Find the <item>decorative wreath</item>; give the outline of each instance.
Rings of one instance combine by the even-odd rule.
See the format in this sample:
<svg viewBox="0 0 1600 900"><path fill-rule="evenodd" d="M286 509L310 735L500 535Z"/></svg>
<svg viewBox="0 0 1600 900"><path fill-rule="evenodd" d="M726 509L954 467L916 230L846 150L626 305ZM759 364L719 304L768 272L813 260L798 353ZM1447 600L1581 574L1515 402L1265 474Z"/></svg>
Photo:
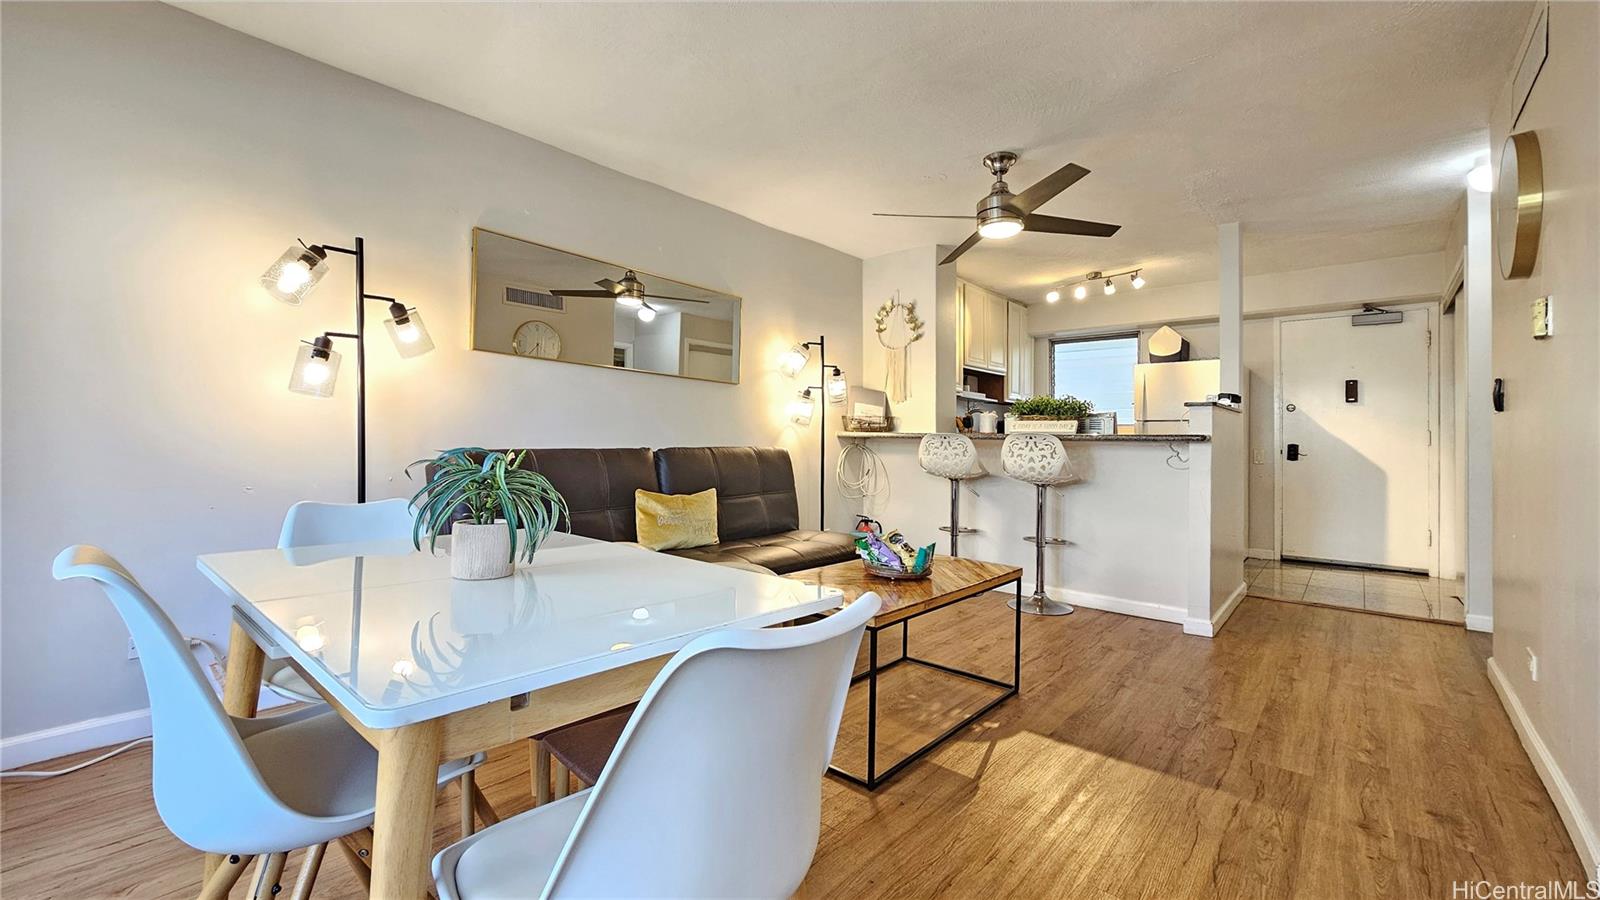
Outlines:
<svg viewBox="0 0 1600 900"><path fill-rule="evenodd" d="M924 323L916 313L916 301L901 302L898 292L885 302L875 313L875 330L882 344L890 349L903 349L924 336ZM909 337L903 345L893 346L885 342L884 337L889 327L889 318L897 309L901 310Z"/></svg>

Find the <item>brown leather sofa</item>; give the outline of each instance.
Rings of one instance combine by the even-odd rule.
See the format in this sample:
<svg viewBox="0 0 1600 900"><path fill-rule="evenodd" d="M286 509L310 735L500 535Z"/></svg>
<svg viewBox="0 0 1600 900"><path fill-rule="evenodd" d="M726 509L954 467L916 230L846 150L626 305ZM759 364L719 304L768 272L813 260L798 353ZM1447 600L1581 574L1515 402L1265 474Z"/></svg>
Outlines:
<svg viewBox="0 0 1600 900"><path fill-rule="evenodd" d="M787 451L775 448L729 447L677 447L652 451L647 448L571 448L526 450L521 465L544 475L567 501L572 533L607 541L637 541L633 496L636 488L672 494L694 493L717 488L719 544L666 552L715 563L741 562L761 566L781 574L856 558L851 536L845 533L799 529L799 514L792 465Z"/></svg>

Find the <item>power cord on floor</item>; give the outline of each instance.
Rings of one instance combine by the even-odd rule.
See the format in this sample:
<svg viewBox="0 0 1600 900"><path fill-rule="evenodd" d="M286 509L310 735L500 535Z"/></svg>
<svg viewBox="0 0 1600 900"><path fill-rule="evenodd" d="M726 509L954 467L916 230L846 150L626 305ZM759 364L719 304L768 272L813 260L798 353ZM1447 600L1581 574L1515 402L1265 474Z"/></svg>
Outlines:
<svg viewBox="0 0 1600 900"><path fill-rule="evenodd" d="M152 743L153 737L143 737L129 742L92 759L58 770L29 770L21 769L0 771L0 779L16 778L21 779L48 779L74 773L109 759L136 747ZM212 655L213 674L217 676L217 683L221 682L221 671L225 666L225 656L216 644L204 638L185 637L190 648L205 647Z"/></svg>

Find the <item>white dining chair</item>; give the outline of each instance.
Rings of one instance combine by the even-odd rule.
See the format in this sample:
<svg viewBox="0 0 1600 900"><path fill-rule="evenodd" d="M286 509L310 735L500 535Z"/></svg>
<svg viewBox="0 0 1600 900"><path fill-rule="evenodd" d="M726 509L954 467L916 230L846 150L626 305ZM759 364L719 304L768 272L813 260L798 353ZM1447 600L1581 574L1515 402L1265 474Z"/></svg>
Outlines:
<svg viewBox="0 0 1600 900"><path fill-rule="evenodd" d="M53 574L57 580L88 579L99 584L123 619L139 652L150 702L153 747L152 784L158 814L176 837L195 849L227 857L201 890L201 898L224 898L253 858L259 857L251 897L273 896L288 852L310 847L293 896L308 896L327 843L371 826L376 788L377 752L333 711L322 705L264 718L236 718L226 714L179 630L125 567L99 548L78 544L65 549L54 559ZM440 784L475 769L483 760L482 754L440 767Z"/></svg>
<svg viewBox="0 0 1600 900"><path fill-rule="evenodd" d="M412 537L413 515L408 500L398 498L364 503L334 503L315 501L300 501L290 507L283 522L278 543L279 549L386 540L404 540ZM262 678L264 685L285 698L303 703L322 703L324 699L283 659L268 658L263 665Z"/></svg>
<svg viewBox="0 0 1600 900"><path fill-rule="evenodd" d="M852 671L865 626L881 605L877 594L869 593L822 621L790 628L723 630L694 639L668 662L645 693L594 787L519 814L448 847L434 858L433 871L441 900L519 897L787 897L801 884L813 858L820 830L821 778L832 755Z"/></svg>

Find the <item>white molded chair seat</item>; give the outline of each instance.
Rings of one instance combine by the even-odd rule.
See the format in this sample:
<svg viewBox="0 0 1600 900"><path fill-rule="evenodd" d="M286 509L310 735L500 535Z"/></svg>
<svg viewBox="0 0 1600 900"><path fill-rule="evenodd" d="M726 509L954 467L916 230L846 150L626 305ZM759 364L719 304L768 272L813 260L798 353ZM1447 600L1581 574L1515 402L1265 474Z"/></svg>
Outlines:
<svg viewBox="0 0 1600 900"><path fill-rule="evenodd" d="M820 833L821 780L833 750L853 666L866 623L881 608L878 596L871 593L819 622L789 628L719 631L692 640L661 670L639 703L594 787L533 808L446 848L432 862L440 900L549 897L788 897L808 871Z"/></svg>
<svg viewBox="0 0 1600 900"><path fill-rule="evenodd" d="M177 628L126 569L101 549L81 544L65 549L54 560L53 575L58 580L85 578L98 583L121 615L139 649L150 701L153 738L152 782L156 805L163 822L182 842L205 852L256 856L286 852L331 841L371 825L376 784L377 752L325 705L252 720L228 716ZM470 771L484 760L481 754L440 768L440 783Z"/></svg>
<svg viewBox="0 0 1600 900"><path fill-rule="evenodd" d="M931 433L923 436L918 446L918 460L924 470L930 474L949 479L964 480L983 477L989 474L979 460L974 442L967 435L947 433Z"/></svg>
<svg viewBox="0 0 1600 900"><path fill-rule="evenodd" d="M409 500L397 498L365 503L332 503L316 501L300 501L290 507L282 524L278 546L282 549L371 541L410 539L412 533L413 517ZM324 703L323 698L284 659L268 659L264 662L262 676L265 686L288 699L308 703Z"/></svg>
<svg viewBox="0 0 1600 900"><path fill-rule="evenodd" d="M1001 452L1003 470L1008 477L1037 485L1057 485L1079 480L1071 470L1070 463L1063 441L1052 434L1020 433L1008 435L1003 442Z"/></svg>

